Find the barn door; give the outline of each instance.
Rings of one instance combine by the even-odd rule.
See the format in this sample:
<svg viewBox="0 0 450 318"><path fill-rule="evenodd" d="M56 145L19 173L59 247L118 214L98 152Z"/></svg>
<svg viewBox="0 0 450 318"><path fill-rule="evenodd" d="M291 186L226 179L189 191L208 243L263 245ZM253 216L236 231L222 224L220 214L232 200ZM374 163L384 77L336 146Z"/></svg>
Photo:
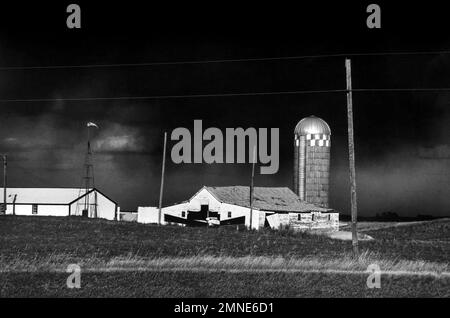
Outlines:
<svg viewBox="0 0 450 318"><path fill-rule="evenodd" d="M200 219L205 220L206 220L207 217L209 217L209 205L207 204L203 204L201 205L200 214Z"/></svg>

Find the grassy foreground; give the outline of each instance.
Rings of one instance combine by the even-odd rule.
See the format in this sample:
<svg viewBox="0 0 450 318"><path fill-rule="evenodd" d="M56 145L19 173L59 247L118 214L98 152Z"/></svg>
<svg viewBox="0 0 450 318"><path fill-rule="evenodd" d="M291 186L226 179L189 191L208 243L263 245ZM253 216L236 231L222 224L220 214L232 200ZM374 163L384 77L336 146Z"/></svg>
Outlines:
<svg viewBox="0 0 450 318"><path fill-rule="evenodd" d="M158 226L84 219L80 218L24 217L5 216L0 218L0 297L29 296L94 296L205 297L312 297L316 296L333 297L345 296L358 297L415 297L419 296L446 297L450 295L449 261L450 257L450 221L440 220L407 226L365 231L377 240L361 242L362 256L358 259L351 258L351 242L332 240L324 236L284 231L249 231L235 227L207 228L162 227ZM68 275L65 271L68 264L79 264L82 269L82 289L67 289L66 282ZM383 272L380 289L367 289L366 282L369 273L365 272L369 264L377 264Z"/></svg>
<svg viewBox="0 0 450 318"><path fill-rule="evenodd" d="M82 289L71 289L65 288L67 274L63 273L5 273L1 275L0 293L2 297L177 297L215 297L219 298L264 297L403 297L450 297L449 285L450 279L441 279L429 276L381 276L381 289L367 289L366 284L367 275L363 274L314 273L287 273L281 272L243 273L215 272L217 273L182 271L173 272L129 272L89 273L83 274L81 279Z"/></svg>

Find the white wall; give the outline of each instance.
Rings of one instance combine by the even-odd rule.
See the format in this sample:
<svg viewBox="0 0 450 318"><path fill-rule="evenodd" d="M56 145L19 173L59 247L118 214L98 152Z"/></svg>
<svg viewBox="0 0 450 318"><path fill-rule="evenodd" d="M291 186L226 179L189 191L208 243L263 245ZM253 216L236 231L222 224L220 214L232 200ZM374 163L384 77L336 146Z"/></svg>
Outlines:
<svg viewBox="0 0 450 318"><path fill-rule="evenodd" d="M137 212L123 212L123 211L116 214L118 215L117 219L118 221L133 222L137 222Z"/></svg>
<svg viewBox="0 0 450 318"><path fill-rule="evenodd" d="M231 212L231 219L244 216L245 218L245 224L248 228L250 225L250 208L244 207L239 206L226 203L222 203L220 209L221 220L228 220L228 212ZM252 209L252 220L251 229L258 229L264 226L264 219L261 225L261 216L265 216L265 213L256 209Z"/></svg>
<svg viewBox="0 0 450 318"><path fill-rule="evenodd" d="M145 224L149 223L153 223L157 224L158 222L158 212L159 212L157 207L138 207L138 211L137 222L140 223L145 223Z"/></svg>
<svg viewBox="0 0 450 318"><path fill-rule="evenodd" d="M289 225L289 214L285 213L275 213L267 216L267 218L269 225L272 229L279 229L280 227Z"/></svg>
<svg viewBox="0 0 450 318"><path fill-rule="evenodd" d="M97 217L106 219L111 220L115 220L116 210L116 204L97 191ZM81 216L84 208L85 201L85 197L83 197L71 204L71 208L70 212L72 216L73 215ZM94 212L95 192L88 193L89 199L89 216L93 218Z"/></svg>
<svg viewBox="0 0 450 318"><path fill-rule="evenodd" d="M339 227L339 213L334 213L309 212L305 213L275 213L268 216L267 217L270 227L274 229L278 229L284 226L289 226L294 229L335 229ZM300 220L297 218L300 214Z"/></svg>
<svg viewBox="0 0 450 318"><path fill-rule="evenodd" d="M98 204L98 210L97 208L98 213L98 217L110 220L114 220L116 216L116 204L100 193L99 192L97 196ZM91 194L92 197L95 194Z"/></svg>
<svg viewBox="0 0 450 318"><path fill-rule="evenodd" d="M207 189L203 189L197 193L189 202L187 208L191 211L200 211L201 205L204 204L208 204L209 206L209 210L215 212L220 212L221 208L221 202L216 199Z"/></svg>
<svg viewBox="0 0 450 318"><path fill-rule="evenodd" d="M69 206L67 205L38 205L38 211L37 215L56 216L68 216L69 214Z"/></svg>
<svg viewBox="0 0 450 318"><path fill-rule="evenodd" d="M37 204L37 214L32 214L32 204L15 204L15 215L26 215L49 216L69 216L69 205L53 205ZM7 204L7 209L6 214L13 214L13 208L14 210L13 204Z"/></svg>
<svg viewBox="0 0 450 318"><path fill-rule="evenodd" d="M7 204L7 207L6 214L13 214L13 210L14 208L15 210L15 214L18 215L32 215L32 205L15 205L15 208L13 206L13 204Z"/></svg>

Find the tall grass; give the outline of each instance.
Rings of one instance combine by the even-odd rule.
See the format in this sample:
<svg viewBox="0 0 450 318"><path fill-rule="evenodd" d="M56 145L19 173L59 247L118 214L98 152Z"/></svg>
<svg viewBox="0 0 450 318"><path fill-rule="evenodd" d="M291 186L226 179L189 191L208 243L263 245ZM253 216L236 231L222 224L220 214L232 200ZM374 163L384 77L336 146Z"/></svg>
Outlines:
<svg viewBox="0 0 450 318"><path fill-rule="evenodd" d="M278 230L264 229L260 231L250 231L237 226L224 227L216 229L157 226L76 218L26 217L2 217L0 223L0 271L6 272L23 271L37 272L42 271L64 271L68 264L79 264L83 270L118 270L160 270L251 271L365 271L370 264L377 264L382 271L430 272L437 273L448 272L450 257L448 246L450 242L450 222L431 222L414 226L373 231L376 240L369 242L360 242L360 247L363 252L356 260L351 254L351 242L333 240L323 235L294 231L290 229Z"/></svg>
<svg viewBox="0 0 450 318"><path fill-rule="evenodd" d="M254 270L289 271L315 270L319 271L326 270L349 271L366 271L369 265L374 264L378 265L382 271L426 272L444 273L449 271L449 264L445 263L429 262L419 260L415 261L395 260L388 260L380 258L377 254L366 251L356 258L349 254L336 258L311 257L299 258L291 257L293 258L257 256L234 257L226 256L213 256L203 255L190 257L174 258L161 258L146 259L134 256L112 258L105 267L130 268L136 267L143 268L150 268L163 269L172 268L189 269L196 268L212 270L241 270L250 271Z"/></svg>
<svg viewBox="0 0 450 318"><path fill-rule="evenodd" d="M125 256L114 257L107 259L94 255L85 258L79 259L69 254L52 254L45 257L35 257L34 259L17 257L13 259L5 259L0 257L0 272L20 272L65 271L68 264L75 263L81 266L83 271L160 271L175 270L198 271L234 271L238 272L267 271L328 271L365 272L370 264L377 264L382 272L399 272L407 274L417 274L450 275L449 263L430 262L421 260L412 261L397 259L384 259L375 253L366 251L355 259L350 253L337 258L311 257L300 258L296 257L289 258L277 256L249 256L239 257L203 255L184 257L144 257L131 253Z"/></svg>

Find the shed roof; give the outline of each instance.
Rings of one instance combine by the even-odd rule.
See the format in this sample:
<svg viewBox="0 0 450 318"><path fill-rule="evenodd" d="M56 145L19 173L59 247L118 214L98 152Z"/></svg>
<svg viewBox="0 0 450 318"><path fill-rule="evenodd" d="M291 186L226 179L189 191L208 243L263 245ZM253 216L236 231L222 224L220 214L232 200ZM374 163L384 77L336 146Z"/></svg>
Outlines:
<svg viewBox="0 0 450 318"><path fill-rule="evenodd" d="M293 191L286 187L254 187L254 196L253 207L262 210L278 212L309 212L313 211L328 212L333 209L323 208L301 200ZM207 187L206 189L220 201L224 203L232 204L246 207L250 207L249 200L250 202L250 190L248 186Z"/></svg>
<svg viewBox="0 0 450 318"><path fill-rule="evenodd" d="M75 188L7 188L7 203L13 203L14 196L17 195L15 203L20 204L68 204L74 201L85 194L85 189ZM3 201L3 191L0 191L0 203L4 202ZM97 192L102 193L96 189L95 189ZM92 188L89 192L93 190Z"/></svg>

